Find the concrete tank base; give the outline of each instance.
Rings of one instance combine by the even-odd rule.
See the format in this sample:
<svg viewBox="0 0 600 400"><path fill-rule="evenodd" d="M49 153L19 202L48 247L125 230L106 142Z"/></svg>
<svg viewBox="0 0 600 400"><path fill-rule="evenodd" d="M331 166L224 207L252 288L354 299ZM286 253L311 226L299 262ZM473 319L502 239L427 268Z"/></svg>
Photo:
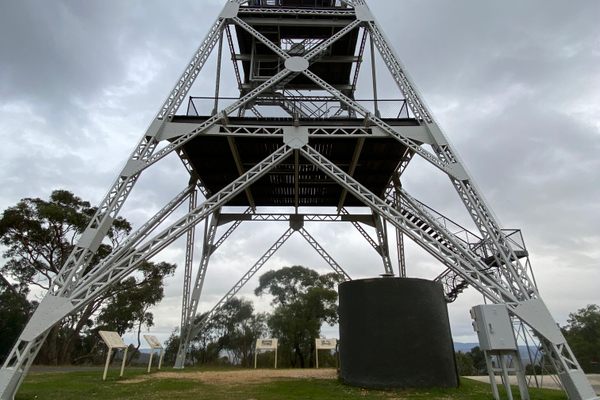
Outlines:
<svg viewBox="0 0 600 400"><path fill-rule="evenodd" d="M368 388L409 388L458 387L458 377L446 305L441 285L428 280L407 278L377 278L344 282L339 285L340 367L340 378L345 384Z"/></svg>

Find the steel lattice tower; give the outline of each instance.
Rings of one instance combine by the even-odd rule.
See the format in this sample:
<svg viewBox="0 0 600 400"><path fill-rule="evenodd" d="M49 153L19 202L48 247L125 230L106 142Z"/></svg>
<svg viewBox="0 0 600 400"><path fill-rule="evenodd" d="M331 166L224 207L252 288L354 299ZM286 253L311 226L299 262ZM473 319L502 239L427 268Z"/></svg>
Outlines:
<svg viewBox="0 0 600 400"><path fill-rule="evenodd" d="M77 311L177 239L186 235L185 280L182 305L182 340L176 366L183 367L188 344L213 314L238 291L296 231L345 279L351 278L303 226L305 221L348 222L354 225L382 258L385 274L394 274L388 246L388 224L395 230L399 276L405 276L403 240L408 237L447 268L435 279L443 284L447 301L452 302L468 285L476 289L491 303L506 304L512 316L535 332L570 399L598 399L552 316L541 299L531 273L528 255L519 230L503 230L422 98L364 0L229 0L120 172L76 246L18 340L0 372L0 400L12 399L46 338L48 331L63 318ZM177 153L191 177L188 185L99 264L90 266L91 259L143 172L171 153ZM243 221L289 221L289 227L203 319L195 319L210 257ZM402 174L416 155L447 175L478 230L472 233L412 197L401 185ZM372 77L375 98L367 108L355 96L357 81L367 46L383 60L402 98L398 112L391 118L382 117L377 97L375 72ZM213 109L204 114L198 111L198 102L207 98L188 98L189 91L213 51L219 52ZM222 51L230 51L240 95L230 105L220 108L219 92ZM194 227L205 220L201 260L194 276L193 269ZM187 201L189 210L185 216L156 233L168 216ZM302 207L328 207L337 209L337 213L299 213ZM261 115L261 107L276 107L286 117ZM269 208L291 207L296 211L289 213L257 212ZM187 99L188 115L175 115ZM231 206L248 208L242 214L227 209ZM377 237L373 239L363 226L374 228ZM363 207L360 214L345 207ZM218 227L229 227L217 237ZM198 192L206 199L199 203Z"/></svg>

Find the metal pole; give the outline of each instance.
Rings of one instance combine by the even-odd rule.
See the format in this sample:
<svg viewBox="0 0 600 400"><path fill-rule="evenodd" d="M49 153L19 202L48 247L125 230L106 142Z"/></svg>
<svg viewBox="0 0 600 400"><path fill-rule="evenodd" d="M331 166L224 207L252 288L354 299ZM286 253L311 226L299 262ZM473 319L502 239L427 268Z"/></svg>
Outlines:
<svg viewBox="0 0 600 400"><path fill-rule="evenodd" d="M377 81L376 75L375 52L375 48L373 38L371 35L369 35L370 41L371 64L372 76L373 93L374 99L374 109L375 115L379 118L381 117L378 105Z"/></svg>
<svg viewBox="0 0 600 400"><path fill-rule="evenodd" d="M223 28L220 33L218 49L217 62L216 78L215 87L215 93L214 106L211 115L215 115L218 110L219 99L220 89L220 82L222 63L223 38Z"/></svg>

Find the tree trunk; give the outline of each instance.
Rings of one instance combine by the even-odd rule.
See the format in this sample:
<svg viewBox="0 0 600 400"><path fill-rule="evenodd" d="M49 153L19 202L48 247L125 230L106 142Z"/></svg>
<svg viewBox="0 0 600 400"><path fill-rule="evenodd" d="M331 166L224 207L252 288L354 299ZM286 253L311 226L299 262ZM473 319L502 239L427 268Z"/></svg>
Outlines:
<svg viewBox="0 0 600 400"><path fill-rule="evenodd" d="M36 358L37 363L44 365L58 365L57 348L57 343L60 326L56 325L51 329L38 357Z"/></svg>
<svg viewBox="0 0 600 400"><path fill-rule="evenodd" d="M71 363L73 360L73 347L75 339L79 339L79 335L86 323L93 313L96 307L96 303L92 302L86 306L83 312L79 318L77 323L73 329L69 333L65 338L61 346L59 360L61 364L66 363Z"/></svg>
<svg viewBox="0 0 600 400"><path fill-rule="evenodd" d="M300 368L305 368L305 364L304 355L303 355L301 350L299 344L296 344L295 347L296 356L298 357L300 364Z"/></svg>

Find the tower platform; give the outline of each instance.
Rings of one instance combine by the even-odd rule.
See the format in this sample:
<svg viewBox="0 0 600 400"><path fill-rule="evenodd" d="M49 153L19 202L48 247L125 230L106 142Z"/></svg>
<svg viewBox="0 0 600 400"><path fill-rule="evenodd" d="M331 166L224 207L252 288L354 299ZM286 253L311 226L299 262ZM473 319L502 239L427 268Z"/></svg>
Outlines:
<svg viewBox="0 0 600 400"><path fill-rule="evenodd" d="M336 119L335 125L321 120L294 120L290 118L229 118L229 125L220 125L216 135L200 135L185 145L184 150L192 167L209 192L216 193L239 176L241 172L251 168L278 148L281 144L284 129L292 129L296 125L309 131L311 145L375 194L382 196L408 149L392 137L377 134L372 128L365 127L362 119ZM253 200L248 199L248 193L243 193L235 197L228 205L235 206L320 206L325 207L364 206L363 202L352 196L315 166L301 157L297 158L292 155L249 188ZM172 122L196 124L203 122L210 117L176 116ZM419 126L413 118L385 120L392 126ZM247 134L254 127L261 130Z"/></svg>

